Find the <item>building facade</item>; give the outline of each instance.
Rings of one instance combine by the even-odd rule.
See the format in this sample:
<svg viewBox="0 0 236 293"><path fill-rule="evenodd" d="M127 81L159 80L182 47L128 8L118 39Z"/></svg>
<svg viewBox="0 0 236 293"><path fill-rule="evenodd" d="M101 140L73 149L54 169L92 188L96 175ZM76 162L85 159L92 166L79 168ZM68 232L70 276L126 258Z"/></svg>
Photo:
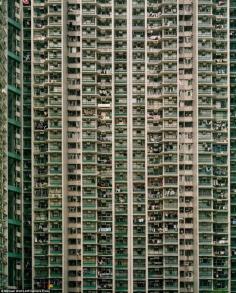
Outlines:
<svg viewBox="0 0 236 293"><path fill-rule="evenodd" d="M22 86L23 90L22 94L23 114L23 141L22 145L23 163L22 167L23 169L23 184L22 188L23 194L23 210L24 208L23 219L24 229L23 233L24 237L23 241L24 245L24 288L28 289L32 288L32 266L31 261L32 255L32 228L31 221L32 207L31 184L31 6L29 0L24 2L22 8L22 29L23 33L22 38L22 64L23 75Z"/></svg>
<svg viewBox="0 0 236 293"><path fill-rule="evenodd" d="M231 0L230 13L230 71L231 77L230 75L230 79L231 109L230 107L231 113L231 127L230 131L231 139L231 252L232 250L231 257L231 281L232 279L231 288L231 292L236 292L236 227L236 217L235 219L236 213L236 186L235 177L236 173L235 160L236 156L235 147L236 140L235 123L236 112L235 111L235 97L236 91L235 76L236 48L236 21L235 17L236 9L236 2Z"/></svg>
<svg viewBox="0 0 236 293"><path fill-rule="evenodd" d="M0 228L0 288L7 288L7 278L8 274L7 269L7 250L8 252L7 245L7 221L8 223L7 216L7 176L6 172L7 168L7 24L7 9L6 2L2 1L0 4L0 19L1 23L0 30L0 68L1 72L0 81L0 102L2 110L0 114L0 154L0 180L1 184L0 195L0 217L1 221Z"/></svg>
<svg viewBox="0 0 236 293"><path fill-rule="evenodd" d="M23 151L23 137L24 133L23 128L24 123L23 118L24 107L23 106L23 81L26 77L22 66L23 52L23 1L15 0L10 1L2 0L0 3L1 24L0 33L1 37L0 44L1 73L0 80L1 112L0 116L1 122L0 131L1 169L0 167L1 195L0 206L1 211L0 238L0 289L14 289L31 288L31 272L24 270L24 265L31 260L31 243L27 245L27 238L23 239L26 232L24 218L31 218L31 212L26 210L22 203L26 204L27 198L23 198L23 194L27 197L27 190L23 188L23 178L25 178L23 171L23 156L25 160L31 160L31 157L24 156ZM28 255L26 261L24 250L27 250ZM29 175L28 177L30 189L31 187L31 180ZM31 108L29 108L29 119L31 119ZM31 229L28 236L31 240ZM30 78L28 80L31 87ZM29 226L29 221L25 223ZM29 284L27 287L27 279Z"/></svg>
<svg viewBox="0 0 236 293"><path fill-rule="evenodd" d="M22 64L21 60L22 56L21 45L22 34L21 19L21 2L17 0L11 1L2 1L7 8L7 93L7 154L8 158L7 167L7 180L8 188L7 192L8 204L8 221L7 225L8 229L8 260L7 264L8 270L8 288L23 288L23 225L22 218L23 214L22 197L22 144L22 76Z"/></svg>
<svg viewBox="0 0 236 293"><path fill-rule="evenodd" d="M59 290L91 292L209 292L219 289L229 292L231 285L230 270L231 258L230 233L231 229L230 212L230 17L230 1L192 1L188 0L138 1L112 0L54 1L32 1L32 107L33 233L35 238L33 247L33 282L38 289L47 286L53 291Z"/></svg>
<svg viewBox="0 0 236 293"><path fill-rule="evenodd" d="M2 287L33 289L48 289L52 292L110 292L188 293L236 292L236 221L235 140L235 58L236 0L30 0L0 1L0 12L6 19L6 26L1 26L1 65L3 73L0 78L2 109L9 109L1 113L0 172L2 185L0 193L1 221L9 224L0 226L0 247L1 251L0 270Z"/></svg>

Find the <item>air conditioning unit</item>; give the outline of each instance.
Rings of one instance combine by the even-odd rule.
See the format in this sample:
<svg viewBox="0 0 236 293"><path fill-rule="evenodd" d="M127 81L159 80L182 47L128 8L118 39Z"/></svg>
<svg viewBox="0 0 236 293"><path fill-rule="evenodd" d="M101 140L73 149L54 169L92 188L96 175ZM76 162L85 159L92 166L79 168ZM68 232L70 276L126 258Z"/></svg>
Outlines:
<svg viewBox="0 0 236 293"><path fill-rule="evenodd" d="M16 204L21 204L21 200L19 199L17 199L16 202Z"/></svg>
<svg viewBox="0 0 236 293"><path fill-rule="evenodd" d="M19 215L20 217L21 213L21 210L17 209L16 211L16 215Z"/></svg>
<svg viewBox="0 0 236 293"><path fill-rule="evenodd" d="M17 270L21 270L21 265L17 264L16 267Z"/></svg>

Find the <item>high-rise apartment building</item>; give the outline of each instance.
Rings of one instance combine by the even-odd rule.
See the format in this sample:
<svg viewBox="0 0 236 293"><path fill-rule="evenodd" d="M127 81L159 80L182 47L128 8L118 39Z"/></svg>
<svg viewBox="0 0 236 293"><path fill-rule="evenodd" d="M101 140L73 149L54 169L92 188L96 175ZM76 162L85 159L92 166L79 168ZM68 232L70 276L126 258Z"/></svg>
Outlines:
<svg viewBox="0 0 236 293"><path fill-rule="evenodd" d="M8 276L7 267L7 221L7 176L6 172L7 168L7 30L6 25L7 19L6 15L7 15L6 3L2 2L0 4L0 73L1 71L0 80L0 106L1 110L0 115L0 173L0 225L0 288L6 288L7 284L7 274Z"/></svg>
<svg viewBox="0 0 236 293"><path fill-rule="evenodd" d="M231 281L232 279L231 286L231 291L236 293L236 178L236 161L235 163L236 155L236 133L235 129L236 121L236 95L235 97L236 91L236 52L236 19L235 17L236 13L236 1L231 1L230 10L230 93L231 97L230 102L231 120L230 127L231 145L230 150L231 148L231 166L230 164L231 172L231 182L230 186L231 198Z"/></svg>
<svg viewBox="0 0 236 293"><path fill-rule="evenodd" d="M22 69L21 34L21 1L13 0L11 1L0 1L6 6L7 16L6 24L7 30L7 50L6 54L7 60L7 73L6 77L7 81L7 89L6 87L7 96L7 168L5 169L7 178L7 196L8 200L7 205L8 220L7 225L8 233L7 238L7 249L8 253L7 270L8 288L23 288L23 243L22 239L23 233L23 224L22 217L23 213L22 198L22 118L22 81L23 73Z"/></svg>
<svg viewBox="0 0 236 293"><path fill-rule="evenodd" d="M23 229L24 257L24 274L23 278L24 282L24 289L28 289L32 288L32 266L31 262L32 254L32 228L31 224L32 204L31 176L31 102L32 104L31 97L31 8L30 1L23 1L22 12L21 16L22 24L22 60L23 66L22 64L23 71L22 86L23 90L22 94L23 116L23 144L22 142L23 164L22 166L23 170L23 187L22 185L23 195L22 199L23 201L23 208L24 210L23 215L24 231Z"/></svg>
<svg viewBox="0 0 236 293"><path fill-rule="evenodd" d="M236 292L236 147L235 119L236 115L235 49L236 39L236 0L231 0L1 0L0 5L1 33L0 46L1 71L0 82L1 123L0 128L0 176L1 180L0 199L1 216L0 235L0 287L46 289L51 292L116 293L122 292L179 293Z"/></svg>
<svg viewBox="0 0 236 293"><path fill-rule="evenodd" d="M138 1L112 0L54 1L32 1L32 103L33 219L34 239L33 256L33 282L37 288L50 287L52 291L60 289L71 292L183 292L211 292L216 289L229 290L230 286L230 162L230 6L230 1L192 1L188 0Z"/></svg>
<svg viewBox="0 0 236 293"><path fill-rule="evenodd" d="M26 128L31 126L31 106L26 110L26 106L23 107L23 99L27 99L25 93L27 80L31 90L30 73L28 78L25 73L26 65L23 66L23 49L26 44L27 35L23 33L23 2L19 0L2 0L0 3L0 19L1 23L0 30L0 105L1 109L0 118L0 182L1 182L0 201L0 289L14 289L31 288L31 280L32 276L30 268L31 256L31 229L26 229L30 227L31 211L27 209L27 202L31 200L31 193L27 195L27 191L26 180L31 189L31 180L27 173L23 171L26 165L30 163L31 157L27 156L27 152L22 149L26 147L24 136L27 137ZM29 115L28 126L25 116L23 117L23 113ZM31 35L31 26L28 26L29 32ZM28 102L32 101L29 94ZM29 142L31 145L31 140L29 137Z"/></svg>

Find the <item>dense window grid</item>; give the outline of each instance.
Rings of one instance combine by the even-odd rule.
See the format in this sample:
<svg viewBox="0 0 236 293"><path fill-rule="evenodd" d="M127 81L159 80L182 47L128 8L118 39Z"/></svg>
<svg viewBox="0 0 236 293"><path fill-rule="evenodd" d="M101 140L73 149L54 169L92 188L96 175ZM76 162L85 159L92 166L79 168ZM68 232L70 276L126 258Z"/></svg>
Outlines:
<svg viewBox="0 0 236 293"><path fill-rule="evenodd" d="M230 5L230 75L230 91L231 97L230 101L231 119L230 123L231 147L230 149L231 153L231 213L231 281L232 279L231 288L231 292L236 292L236 233L236 183L235 179L236 171L236 164L235 160L236 156L236 148L235 150L236 142L235 120L236 114L235 108L236 104L236 90L235 77L236 69L235 71L236 57L236 21L235 17L236 9L236 1L231 0Z"/></svg>
<svg viewBox="0 0 236 293"><path fill-rule="evenodd" d="M22 109L21 78L22 74L21 67L21 29L21 18L20 20L21 5L20 1L15 0L13 1L7 1L7 6L8 16L7 20L8 28L8 38L7 55L8 59L7 70L7 81L8 85L7 89L8 107L8 136L7 140L8 150L8 164L7 168L8 188L8 264L8 284L9 288L22 288L23 284L23 266L22 215L22 166L21 168L22 160Z"/></svg>
<svg viewBox="0 0 236 293"><path fill-rule="evenodd" d="M234 1L202 0L133 0L48 0L8 1L8 42L1 41L1 46L7 45L8 86L6 103L4 91L4 75L0 79L2 109L8 108L8 169L2 156L1 164L7 170L8 184L8 226L1 225L1 279L3 283L8 265L8 287L13 288L31 288L31 269L33 289L49 289L53 292L191 292L235 291L234 174ZM5 188L3 183L1 199L2 221L6 215ZM2 151L5 145L4 113L1 127ZM8 250L4 246L8 227ZM32 270L31 265L31 245L32 249ZM4 257L8 251L8 260Z"/></svg>
<svg viewBox="0 0 236 293"><path fill-rule="evenodd" d="M101 291L168 292L173 291L190 292L229 288L228 272L229 268L229 171L226 167L229 161L228 117L229 101L228 12L228 3L224 1L90 1L69 1L66 7L60 1L49 1L45 6L39 1L33 1L33 29L34 129L34 202L35 214L34 225L35 233L39 233L35 240L34 259L36 265L34 281L38 289L49 285L52 291L66 285L72 292L80 287L83 292ZM58 266L50 267L50 255L44 255L50 248L58 251L58 256L52 259L57 263L67 262L68 284L62 278L62 268ZM57 197L58 208L51 211L52 198ZM61 70L62 64L67 66L66 83ZM67 223L67 230L62 231L61 218ZM50 225L57 225L57 233L50 232ZM67 39L62 39L60 33L67 29ZM68 151L68 158L63 160L63 149ZM68 12L67 20L63 18L63 11ZM36 193L43 194L43 198L38 200ZM64 142L60 138L67 129ZM56 62L51 62L52 55ZM194 282L194 275L199 280Z"/></svg>
<svg viewBox="0 0 236 293"><path fill-rule="evenodd" d="M32 203L31 178L31 5L24 5L22 13L23 41L22 47L23 51L23 117L23 190L24 218L23 217L24 228L24 288L28 289L32 288L32 280L31 276L32 270L31 256L32 250L32 237L31 232L32 228L31 221L31 217L32 211L31 207Z"/></svg>
<svg viewBox="0 0 236 293"><path fill-rule="evenodd" d="M6 172L7 168L7 89L7 54L6 50L7 46L7 33L6 29L7 15L7 10L6 1L2 1L0 5L0 69L1 73L0 80L0 105L1 109L0 116L0 177L1 186L0 191L0 288L7 288L7 274L8 276L7 267L7 250L8 252L7 243L7 176Z"/></svg>

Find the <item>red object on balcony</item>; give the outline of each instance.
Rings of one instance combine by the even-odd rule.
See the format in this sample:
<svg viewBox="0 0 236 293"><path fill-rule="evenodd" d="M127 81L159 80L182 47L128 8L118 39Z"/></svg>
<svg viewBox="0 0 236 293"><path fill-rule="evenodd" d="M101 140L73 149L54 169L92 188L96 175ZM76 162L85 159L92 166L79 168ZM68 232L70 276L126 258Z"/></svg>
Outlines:
<svg viewBox="0 0 236 293"><path fill-rule="evenodd" d="M30 0L22 0L24 5L29 5L30 4Z"/></svg>

